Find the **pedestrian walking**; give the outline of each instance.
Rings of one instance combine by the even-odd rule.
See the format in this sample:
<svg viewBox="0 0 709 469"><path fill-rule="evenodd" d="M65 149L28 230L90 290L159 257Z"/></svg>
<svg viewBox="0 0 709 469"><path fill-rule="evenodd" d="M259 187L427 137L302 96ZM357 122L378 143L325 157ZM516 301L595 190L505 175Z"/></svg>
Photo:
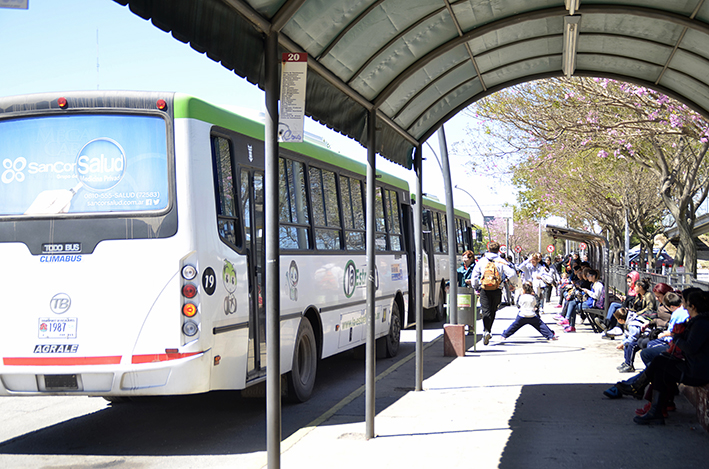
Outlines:
<svg viewBox="0 0 709 469"><path fill-rule="evenodd" d="M474 286L479 295L481 308L484 332L483 335L483 344L488 345L492 335L492 328L497 310L501 302L502 296L502 287L505 281L516 276L516 271L507 261L502 259L499 255L500 244L496 242L491 242L488 247L489 251L484 254L476 264L473 271Z"/></svg>

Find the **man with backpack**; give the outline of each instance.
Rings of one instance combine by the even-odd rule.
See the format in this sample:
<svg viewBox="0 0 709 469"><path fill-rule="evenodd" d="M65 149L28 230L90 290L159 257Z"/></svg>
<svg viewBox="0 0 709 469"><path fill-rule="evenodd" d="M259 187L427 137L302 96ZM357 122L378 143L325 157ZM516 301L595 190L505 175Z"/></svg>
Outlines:
<svg viewBox="0 0 709 469"><path fill-rule="evenodd" d="M492 326L495 319L496 313L502 298L502 287L505 281L516 276L516 271L507 261L502 259L499 255L500 244L496 242L491 242L488 246L489 251L485 253L476 264L473 270L472 276L474 280L474 286L479 295L481 308L484 331L483 338L483 343L488 346L491 336Z"/></svg>

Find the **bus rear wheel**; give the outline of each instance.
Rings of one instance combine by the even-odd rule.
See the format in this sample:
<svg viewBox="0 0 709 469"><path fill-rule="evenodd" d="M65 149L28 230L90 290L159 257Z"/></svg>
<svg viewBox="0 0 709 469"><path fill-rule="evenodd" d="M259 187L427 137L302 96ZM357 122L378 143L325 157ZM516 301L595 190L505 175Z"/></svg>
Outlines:
<svg viewBox="0 0 709 469"><path fill-rule="evenodd" d="M401 317L398 303L394 302L391 315L391 322L389 332L387 335L377 340L378 355L381 356L382 354L387 358L395 357L398 353L400 344L401 326Z"/></svg>
<svg viewBox="0 0 709 469"><path fill-rule="evenodd" d="M288 391L288 399L294 402L305 402L310 398L313 390L316 376L318 356L317 355L317 345L314 331L310 322L307 318L303 317L299 326L294 349L293 356L292 371L287 375Z"/></svg>

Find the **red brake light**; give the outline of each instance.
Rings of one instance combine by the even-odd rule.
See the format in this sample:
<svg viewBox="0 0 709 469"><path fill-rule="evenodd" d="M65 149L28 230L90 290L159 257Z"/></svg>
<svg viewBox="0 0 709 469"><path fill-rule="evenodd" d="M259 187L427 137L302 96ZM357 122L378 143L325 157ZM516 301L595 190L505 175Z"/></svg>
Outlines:
<svg viewBox="0 0 709 469"><path fill-rule="evenodd" d="M65 109L68 105L67 99L63 97L59 97L61 98L58 98L57 102L60 108Z"/></svg>
<svg viewBox="0 0 709 469"><path fill-rule="evenodd" d="M182 289L182 294L187 298L193 298L196 296L197 292L197 288L192 284L185 284Z"/></svg>
<svg viewBox="0 0 709 469"><path fill-rule="evenodd" d="M158 110L164 111L167 109L167 105L166 101L162 99L158 99L156 103L156 106Z"/></svg>

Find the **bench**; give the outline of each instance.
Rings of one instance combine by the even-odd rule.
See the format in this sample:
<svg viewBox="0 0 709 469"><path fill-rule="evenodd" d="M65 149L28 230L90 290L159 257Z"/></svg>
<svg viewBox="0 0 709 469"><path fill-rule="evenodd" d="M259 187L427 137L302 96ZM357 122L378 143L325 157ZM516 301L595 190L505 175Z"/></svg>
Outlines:
<svg viewBox="0 0 709 469"><path fill-rule="evenodd" d="M709 431L709 384L701 387L689 386L680 384L680 393L686 397L695 408L698 421L706 431Z"/></svg>
<svg viewBox="0 0 709 469"><path fill-rule="evenodd" d="M594 333L599 333L603 331L603 330L595 320L597 317L602 323L606 317L606 312L604 309L594 308L582 308L580 315L582 319L587 317L590 325Z"/></svg>

